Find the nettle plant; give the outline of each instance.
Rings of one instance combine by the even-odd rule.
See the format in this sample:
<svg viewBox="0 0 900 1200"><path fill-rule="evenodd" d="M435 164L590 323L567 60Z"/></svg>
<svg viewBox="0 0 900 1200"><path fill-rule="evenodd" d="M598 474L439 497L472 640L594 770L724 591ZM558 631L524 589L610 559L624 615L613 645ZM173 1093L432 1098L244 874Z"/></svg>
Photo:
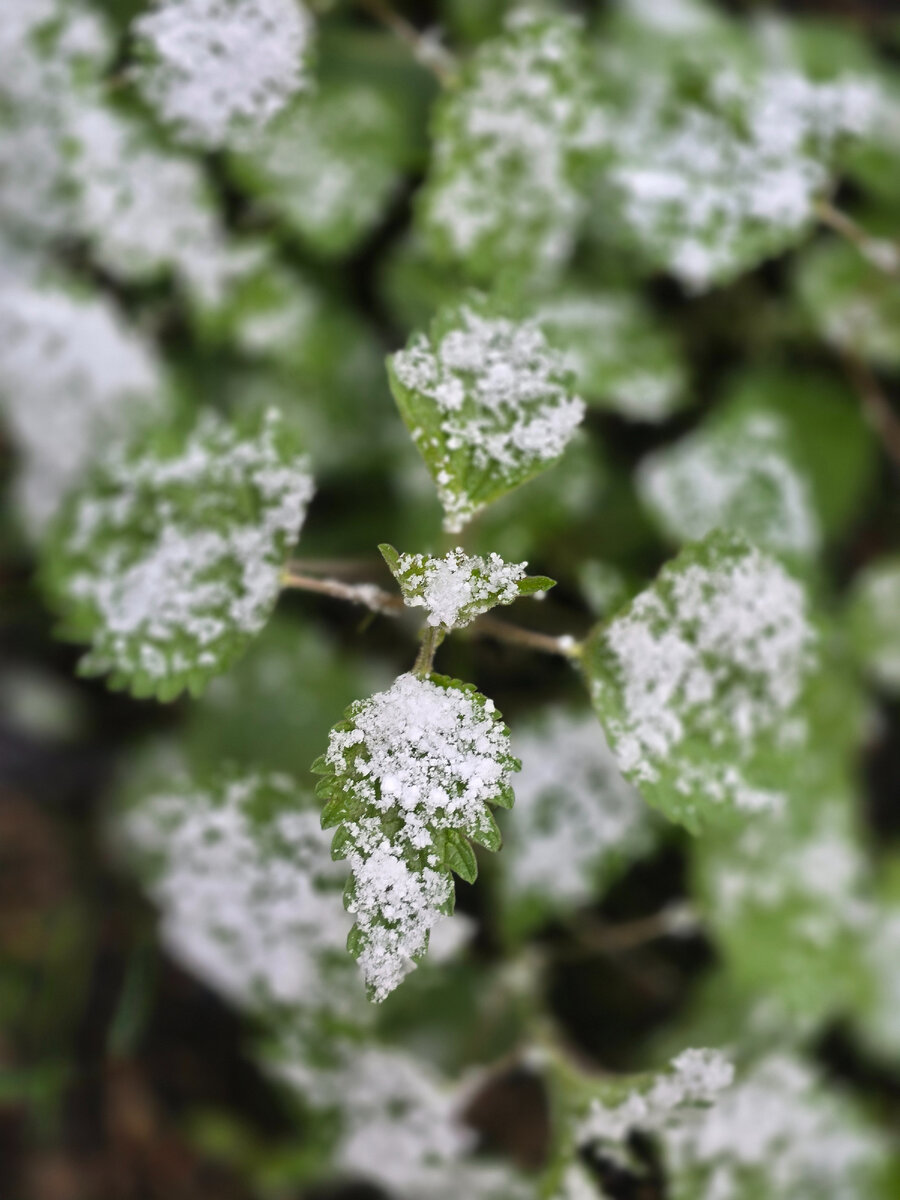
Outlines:
<svg viewBox="0 0 900 1200"><path fill-rule="evenodd" d="M179 734L128 761L110 840L157 905L166 951L259 1022L261 1062L301 1102L313 1149L280 1169L302 1179L359 1177L399 1197L585 1197L665 1194L675 1200L822 1200L895 1195L887 1134L863 1103L826 1079L812 1052L829 1021L848 1020L860 1042L897 1065L900 925L897 853L874 860L862 827L858 763L875 689L900 690L900 557L875 557L838 596L827 555L861 512L877 456L870 425L898 460L900 429L875 374L900 366L900 262L890 218L900 197L900 80L861 37L826 23L739 22L695 0L624 0L587 21L560 4L439 4L454 50L380 1L302 4L294 0L156 0L126 25L116 4L13 0L0 43L0 401L18 459L11 500L62 638L86 646L78 670L143 700L191 697ZM704 933L720 964L645 1056L659 1070L613 1076L573 1052L548 1003L548 929L601 948ZM538 1078L550 1098L551 1137L536 1174L481 1155L466 1115L486 1086L513 1065ZM676 282L684 319L708 320L722 290L725 322L741 324L737 367L700 416L689 416L698 360L645 283L660 271ZM420 630L399 675L279 600L293 590L354 605ZM675 843L686 864L685 889L659 912L618 928L599 925L593 910L617 880ZM480 672L479 646L566 663L504 718L476 683L439 673L443 654ZM381 325L396 331L384 374L379 332L328 274L374 244ZM561 565L555 633L524 626L554 582L522 560ZM474 952L475 920L454 910L458 881L476 882L482 923L495 952ZM606 455L603 438L627 424L643 450L633 472ZM775 299L755 268L789 252ZM842 178L860 219L832 203ZM347 559L379 549L388 571Z"/></svg>

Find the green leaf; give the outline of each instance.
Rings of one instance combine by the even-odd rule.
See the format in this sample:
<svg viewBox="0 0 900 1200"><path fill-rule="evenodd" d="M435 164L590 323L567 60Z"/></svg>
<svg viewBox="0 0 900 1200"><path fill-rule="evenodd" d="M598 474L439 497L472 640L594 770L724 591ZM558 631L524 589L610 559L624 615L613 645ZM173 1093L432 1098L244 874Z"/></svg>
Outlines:
<svg viewBox="0 0 900 1200"><path fill-rule="evenodd" d="M638 491L651 517L667 539L676 544L701 538L718 527L743 534L763 549L800 561L812 559L820 548L822 533L811 482L794 450L791 425L775 410L764 403L754 408L741 403L717 407L693 433L652 453L641 462L637 475Z"/></svg>
<svg viewBox="0 0 900 1200"><path fill-rule="evenodd" d="M499 605L509 604L519 597L543 592L554 586L556 582L546 577L527 577L524 573L527 563L507 564L497 553L485 558L467 555L460 549L450 552L442 558L419 554L400 554L388 544L380 544L379 550L400 586L405 603L410 607L426 607L428 625L447 630L464 627L478 616Z"/></svg>
<svg viewBox="0 0 900 1200"><path fill-rule="evenodd" d="M668 271L696 292L725 283L804 240L816 221L816 203L828 190L842 140L864 133L873 116L872 93L853 75L818 84L796 69L770 66L753 54L688 58L675 53L659 59L659 75L650 89L644 71L635 69L635 58L612 44L603 59L620 95L607 109L611 164L604 175L602 200L619 243L627 239L651 267Z"/></svg>
<svg viewBox="0 0 900 1200"><path fill-rule="evenodd" d="M42 578L48 598L61 615L60 636L91 644L78 669L85 675L107 674L110 687L130 689L134 695L171 699L188 686L196 694L211 678L227 669L264 627L281 589L283 567L302 525L313 488L306 464L273 411L243 430L207 413L188 436L166 430L111 459L74 498L49 539Z"/></svg>
<svg viewBox="0 0 900 1200"><path fill-rule="evenodd" d="M541 927L552 917L592 904L635 861L655 849L660 822L633 787L622 776L595 716L589 711L547 710L513 738L513 748L523 767L516 781L516 804L512 816L504 821L504 848L497 867L503 901L502 910L505 925L517 936Z"/></svg>
<svg viewBox="0 0 900 1200"><path fill-rule="evenodd" d="M378 224L399 189L403 170L411 157L412 130L395 91L370 80L350 77L322 77L313 95L302 98L278 116L256 140L231 161L233 176L312 251L325 256L347 255Z"/></svg>
<svg viewBox="0 0 900 1200"><path fill-rule="evenodd" d="M483 299L474 297L460 307L443 310L433 321L429 335L417 335L388 361L391 388L402 416L431 473L446 515L444 528L457 533L481 509L557 461L585 413L583 402L572 394L570 376L560 355L551 349L537 325L497 316Z"/></svg>
<svg viewBox="0 0 900 1200"><path fill-rule="evenodd" d="M813 246L808 250L798 264L795 281L797 295L822 340L871 362L878 367L893 371L900 367L900 288L896 276L868 260L860 248L836 239ZM892 254L900 263L900 251L889 243L873 237L871 245L875 251L880 245L888 263Z"/></svg>
<svg viewBox="0 0 900 1200"><path fill-rule="evenodd" d="M518 12L509 17L503 34L480 47L464 65L458 83L446 90L435 105L432 132L433 153L429 173L417 202L417 224L435 257L460 264L474 281L492 281L500 272L516 277L542 275L561 267L572 247L586 208L584 165L598 138L592 103L596 79L579 24L570 17Z"/></svg>
<svg viewBox="0 0 900 1200"><path fill-rule="evenodd" d="M533 313L551 344L564 353L576 377L578 389L590 406L612 411L632 421L659 423L686 406L690 400L685 363L676 343L634 291L576 286L567 288L537 303Z"/></svg>
<svg viewBox="0 0 900 1200"><path fill-rule="evenodd" d="M900 555L887 555L866 566L854 579L845 613L845 622L851 648L857 660L873 681L890 694L900 693Z"/></svg>
<svg viewBox="0 0 900 1200"><path fill-rule="evenodd" d="M167 951L188 970L241 1008L269 1017L288 1012L293 1033L320 1040L335 1021L362 1029L370 1023L370 1010L355 970L348 970L344 949L350 925L342 897L348 868L331 860L329 835L321 829L318 808L312 796L281 773L219 770L203 778L195 777L169 761L152 759L131 773L127 803L117 823L117 839L159 911L162 939Z"/></svg>
<svg viewBox="0 0 900 1200"><path fill-rule="evenodd" d="M696 832L706 823L727 821L776 808L784 801L782 772L802 742L809 721L803 704L819 662L818 635L811 622L804 589L782 566L741 538L727 534L714 534L684 551L607 626L599 626L587 641L582 663L595 707L623 773L664 815Z"/></svg>
<svg viewBox="0 0 900 1200"><path fill-rule="evenodd" d="M426 679L404 674L387 690L350 706L346 723L332 732L326 757L336 795L326 810L331 821L339 798L346 811L335 838L351 867L348 906L357 921L352 946L373 999L382 1001L427 951L429 933L442 915L452 911L454 900L453 872L471 883L477 874L477 862L470 841L496 845L497 831L488 805L510 803L509 775L520 766L509 751L509 735L492 703L470 685L435 674Z"/></svg>

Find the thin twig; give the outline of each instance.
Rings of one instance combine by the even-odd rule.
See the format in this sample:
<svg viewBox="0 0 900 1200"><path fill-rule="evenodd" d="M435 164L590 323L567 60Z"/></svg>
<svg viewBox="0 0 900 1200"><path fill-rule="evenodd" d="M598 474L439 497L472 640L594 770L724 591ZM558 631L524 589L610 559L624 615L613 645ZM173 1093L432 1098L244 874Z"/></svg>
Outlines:
<svg viewBox="0 0 900 1200"><path fill-rule="evenodd" d="M577 658L580 652L579 643L569 635L557 636L549 635L515 626L489 616L483 616L475 620L469 631L476 636L484 636L544 653L571 659Z"/></svg>
<svg viewBox="0 0 900 1200"><path fill-rule="evenodd" d="M842 354L845 369L856 391L868 422L879 438L886 452L896 466L900 467L900 416L894 410L884 393L874 373L862 357L846 349Z"/></svg>
<svg viewBox="0 0 900 1200"><path fill-rule="evenodd" d="M442 48L435 36L420 31L392 7L388 0L357 0L358 4L407 45L418 62L434 74L443 85L449 84L453 78L454 66L452 58L448 52Z"/></svg>
<svg viewBox="0 0 900 1200"><path fill-rule="evenodd" d="M400 596L386 591L373 584L350 584L334 579L324 579L302 572L293 564L284 573L282 581L284 587L307 591L364 606L377 613L398 617L408 609ZM487 616L478 619L469 629L475 636L484 636L540 652L571 659L577 657L580 648L575 639L568 636L556 637L525 629Z"/></svg>
<svg viewBox="0 0 900 1200"><path fill-rule="evenodd" d="M298 572L293 568L289 568L285 573L282 580L284 587L312 592L364 606L375 612L393 615L399 615L405 608L402 598L386 591L373 584L349 584L333 579L323 579Z"/></svg>
<svg viewBox="0 0 900 1200"><path fill-rule="evenodd" d="M822 223L854 245L863 257L876 268L894 277L900 277L900 247L893 241L873 237L851 217L834 206L829 201L822 200L817 203L816 212Z"/></svg>
<svg viewBox="0 0 900 1200"><path fill-rule="evenodd" d="M697 926L696 919L689 907L683 904L671 904L654 914L617 924L608 924L599 920L582 917L572 931L578 944L568 951L561 951L563 957L580 957L586 954L617 954L666 937L682 937L694 931Z"/></svg>

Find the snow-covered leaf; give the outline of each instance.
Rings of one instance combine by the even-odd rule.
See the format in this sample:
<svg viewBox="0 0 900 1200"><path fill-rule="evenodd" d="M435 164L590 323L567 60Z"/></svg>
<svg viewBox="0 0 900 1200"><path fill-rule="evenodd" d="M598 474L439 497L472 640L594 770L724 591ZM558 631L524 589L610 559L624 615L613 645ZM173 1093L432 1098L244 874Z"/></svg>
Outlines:
<svg viewBox="0 0 900 1200"><path fill-rule="evenodd" d="M856 657L866 672L881 688L892 694L900 692L900 555L887 555L867 565L854 579L846 611L846 624L851 646Z"/></svg>
<svg viewBox="0 0 900 1200"><path fill-rule="evenodd" d="M265 125L298 91L308 86L307 63L314 30L311 16L300 0L152 0L151 9L133 21L132 31L143 57L133 74L148 101L182 141L206 148L217 148Z"/></svg>
<svg viewBox="0 0 900 1200"><path fill-rule="evenodd" d="M671 1200L695 1200L699 1196L729 1200L842 1200L849 1196L879 1195L878 1186L889 1159L889 1145L848 1097L828 1088L813 1068L794 1055L776 1050L739 1071L733 1081L731 1064L717 1051L686 1050L673 1061L671 1071L641 1081L628 1093L624 1081L616 1084L610 1101L596 1100L576 1137L583 1156L624 1164L634 1163L632 1134L650 1135L658 1145Z"/></svg>
<svg viewBox="0 0 900 1200"><path fill-rule="evenodd" d="M608 625L598 627L586 644L582 661L595 707L623 774L666 816L696 832L705 823L777 809L785 802L780 767L803 742L808 724L803 704L805 690L818 663L817 639L802 586L778 563L741 538L717 533L687 548Z"/></svg>
<svg viewBox="0 0 900 1200"><path fill-rule="evenodd" d="M572 394L571 377L560 354L551 348L537 324L493 315L485 302L474 299L460 307L442 310L431 325L430 335L416 334L405 349L394 354L388 362L392 390L404 420L431 473L446 515L445 528L456 533L481 509L558 460L584 415L584 403Z"/></svg>
<svg viewBox="0 0 900 1200"><path fill-rule="evenodd" d="M645 457L636 475L639 494L658 527L675 544L701 538L719 527L741 533L766 550L802 560L812 557L820 547L821 532L811 485L793 450L790 426L776 411L736 407L716 409L697 430Z"/></svg>
<svg viewBox="0 0 900 1200"><path fill-rule="evenodd" d="M366 1024L369 1008L355 971L347 971L344 948L350 924L342 899L347 867L331 860L328 836L321 828L317 803L285 775L274 773L220 773L202 782L177 772L167 779L149 778L132 787L127 809L116 826L116 840L138 871L161 915L161 939L168 952L183 966L236 1005L263 1013L280 1007L291 1011L294 1029L298 1020ZM162 764L152 763L152 774L159 775Z"/></svg>
<svg viewBox="0 0 900 1200"><path fill-rule="evenodd" d="M324 799L323 825L337 827L332 853L349 860L352 882L348 892L348 907L357 920L347 945L358 960L373 999L380 1001L393 991L427 950L429 931L454 904L453 872L471 882L477 870L471 841L496 849L500 838L489 805L512 806L511 774L519 765L509 751L509 736L492 703L471 686L436 674L425 679L409 674L400 676L389 690L353 704L332 732L327 751L312 768L323 777L316 792Z"/></svg>
<svg viewBox="0 0 900 1200"><path fill-rule="evenodd" d="M266 207L317 254L342 255L352 250L379 222L398 189L410 153L408 123L393 93L364 80L349 79L323 80L314 95L295 104L275 119L261 137L246 147L233 164L235 176Z"/></svg>
<svg viewBox="0 0 900 1200"><path fill-rule="evenodd" d="M437 101L433 121L433 159L424 187L418 198L419 226L436 257L460 263L474 280L489 280L499 272L522 275L542 274L559 267L570 252L585 209L586 195L582 184L582 159L600 139L592 97L592 76L580 26L570 17L519 11L510 16L503 34L479 47L464 67L460 79Z"/></svg>
<svg viewBox="0 0 900 1200"><path fill-rule="evenodd" d="M526 576L527 563L506 563L497 553L484 557L466 555L460 547L440 558L421 554L400 554L388 544L381 544L379 549L400 587L404 600L409 607L424 607L427 611L427 624L447 631L466 626L479 615L497 606L510 604L519 597L547 592L556 582L544 576Z"/></svg>
<svg viewBox="0 0 900 1200"><path fill-rule="evenodd" d="M651 265L669 271L697 292L726 282L801 241L816 220L816 204L829 188L835 151L842 137L864 133L873 116L873 89L854 77L819 84L790 69L742 69L739 64L696 64L648 78L625 57L620 68L632 71L624 91L629 94L610 121L613 158L605 180L622 226Z"/></svg>
<svg viewBox="0 0 900 1200"><path fill-rule="evenodd" d="M48 284L11 281L0 288L0 407L7 430L21 457L16 485L17 501L30 534L40 537L74 486L82 481L89 468L135 431L164 416L167 400L161 366L151 345L132 328L115 306L103 297Z"/></svg>
<svg viewBox="0 0 900 1200"><path fill-rule="evenodd" d="M504 847L498 864L508 923L517 931L528 931L556 913L590 904L633 861L650 851L656 843L655 826L658 821L633 787L623 779L595 717L589 712L551 711L513 738L513 750L523 766L516 780L516 806L511 816L503 821Z"/></svg>
<svg viewBox="0 0 900 1200"><path fill-rule="evenodd" d="M686 369L674 340L641 302L635 291L581 288L567 289L538 303L533 314L551 343L563 352L575 375L578 389L590 405L613 411L630 420L651 423L663 421L688 403Z"/></svg>
<svg viewBox="0 0 900 1200"><path fill-rule="evenodd" d="M207 413L188 436L164 429L151 440L113 456L74 498L48 541L43 577L48 597L61 614L60 636L92 645L79 666L84 674L109 674L110 687L129 688L136 695L170 699L186 688L195 694L236 659L265 624L279 594L284 564L302 526L313 489L307 466L275 412L241 430Z"/></svg>
<svg viewBox="0 0 900 1200"><path fill-rule="evenodd" d="M812 247L798 264L796 283L798 297L809 315L819 336L830 345L857 355L882 368L895 371L900 365L900 284L896 276L867 260L857 247L835 240ZM900 250L884 242L885 254L894 254L900 265Z"/></svg>

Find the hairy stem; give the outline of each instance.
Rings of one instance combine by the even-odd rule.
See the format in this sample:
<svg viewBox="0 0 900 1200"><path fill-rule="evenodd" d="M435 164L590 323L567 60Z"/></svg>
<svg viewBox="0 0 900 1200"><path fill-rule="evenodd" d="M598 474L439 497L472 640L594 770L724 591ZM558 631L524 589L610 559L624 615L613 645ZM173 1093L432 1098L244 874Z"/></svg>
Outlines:
<svg viewBox="0 0 900 1200"><path fill-rule="evenodd" d="M900 467L900 416L894 410L884 393L873 371L861 357L849 351L844 351L842 356L846 372L857 393L867 421L879 438L885 451L896 466Z"/></svg>
<svg viewBox="0 0 900 1200"><path fill-rule="evenodd" d="M454 65L451 55L442 48L434 36L421 32L391 6L388 0L356 0L359 5L408 46L417 62L433 73L444 86L452 81L454 73Z"/></svg>
<svg viewBox="0 0 900 1200"><path fill-rule="evenodd" d="M439 627L431 626L426 626L423 635L422 640L413 670L414 674L422 678L427 677L433 671L435 653L443 638L443 634Z"/></svg>
<svg viewBox="0 0 900 1200"><path fill-rule="evenodd" d="M489 616L482 616L473 623L470 632L477 636L484 636L533 650L542 653L573 659L578 657L581 649L579 643L569 635L557 636L549 635L515 626Z"/></svg>

